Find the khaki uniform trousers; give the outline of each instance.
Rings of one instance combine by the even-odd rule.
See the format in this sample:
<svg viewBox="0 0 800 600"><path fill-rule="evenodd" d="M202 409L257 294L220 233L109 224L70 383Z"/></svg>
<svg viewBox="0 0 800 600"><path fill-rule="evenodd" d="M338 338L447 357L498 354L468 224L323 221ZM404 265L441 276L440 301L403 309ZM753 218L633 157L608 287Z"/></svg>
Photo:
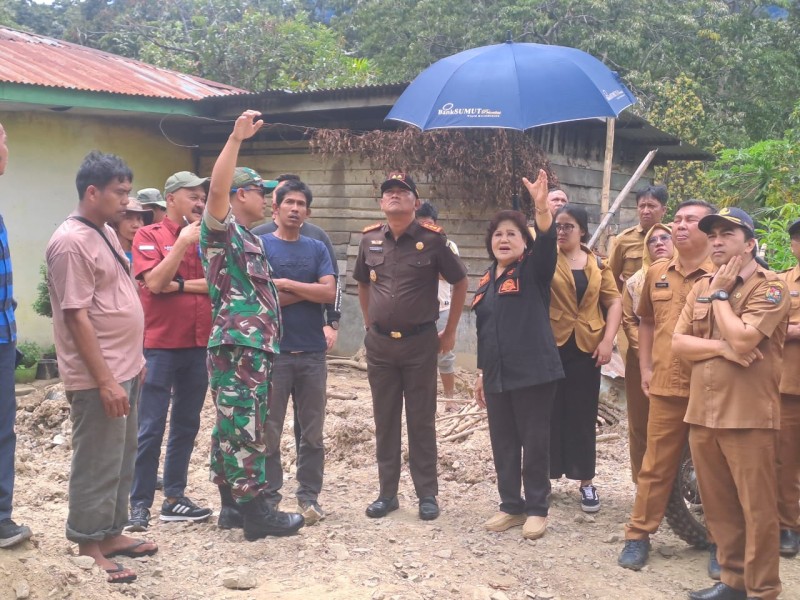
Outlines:
<svg viewBox="0 0 800 600"><path fill-rule="evenodd" d="M633 510L629 521L625 526L625 538L639 540L648 539L649 535L657 531L663 519L679 465L680 459L688 438L689 425L683 421L688 403L688 398L682 397L659 396L651 394L649 400L649 417L647 427L647 444L642 466L638 476L638 485Z"/></svg>
<svg viewBox="0 0 800 600"><path fill-rule="evenodd" d="M776 460L778 431L768 429L713 429L691 424L689 439L707 525L717 545L717 557L721 567L721 581L731 587L746 591L748 597L756 597L762 600L776 600L781 590L779 575L779 527L776 507L777 501Z"/></svg>
<svg viewBox="0 0 800 600"><path fill-rule="evenodd" d="M781 427L779 438L777 467L778 487L778 506L780 525L781 529L789 529L800 533L800 396L795 395L781 394Z"/></svg>
<svg viewBox="0 0 800 600"><path fill-rule="evenodd" d="M647 433L650 402L648 396L644 394L641 385L640 365L637 352L629 347L625 367L625 383L629 437L629 446L632 482L638 484L638 474L641 469L644 456L647 446Z"/></svg>

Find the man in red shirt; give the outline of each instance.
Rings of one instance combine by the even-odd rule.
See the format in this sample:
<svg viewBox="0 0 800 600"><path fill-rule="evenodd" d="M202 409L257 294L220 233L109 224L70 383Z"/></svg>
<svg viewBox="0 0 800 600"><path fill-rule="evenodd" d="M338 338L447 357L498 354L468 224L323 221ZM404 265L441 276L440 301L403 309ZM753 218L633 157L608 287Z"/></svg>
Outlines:
<svg viewBox="0 0 800 600"><path fill-rule="evenodd" d="M127 530L140 531L147 529L155 493L159 460L169 406L172 401L171 421L163 472L165 498L159 515L162 521L203 521L211 515L211 509L199 507L184 496L190 458L200 423L200 415L208 385L206 351L211 325L211 306L198 248L200 225L207 194L208 179L185 171L168 177L165 187L167 211L164 221L139 229L133 241L134 268L145 316L144 353L147 363L147 372L139 408L138 449L131 498L131 513Z"/></svg>

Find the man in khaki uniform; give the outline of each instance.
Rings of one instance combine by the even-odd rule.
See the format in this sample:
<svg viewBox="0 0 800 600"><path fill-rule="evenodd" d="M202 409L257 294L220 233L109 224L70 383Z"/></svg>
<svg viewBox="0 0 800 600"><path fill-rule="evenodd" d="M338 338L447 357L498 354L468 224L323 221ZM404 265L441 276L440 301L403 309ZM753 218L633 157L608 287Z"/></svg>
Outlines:
<svg viewBox="0 0 800 600"><path fill-rule="evenodd" d="M800 264L780 275L787 287L790 301L789 323L784 346L783 365L780 387L781 399L781 425L779 437L777 472L778 480L778 507L780 526L780 554L790 558L798 554L800 533L800 420L800 353ZM788 229L791 240L792 253L800 262L800 218L791 224Z"/></svg>
<svg viewBox="0 0 800 600"><path fill-rule="evenodd" d="M689 399L685 421L690 424L689 438L707 525L718 546L721 582L710 588L690 593L690 600L776 600L780 593L776 467L777 432L780 428L780 374L789 307L786 284L774 273L757 265L754 255L755 245L753 221L739 208L728 208L702 219L698 227L709 235L712 261L718 268L714 276L705 276L692 288L673 335L673 351L693 363Z"/></svg>
<svg viewBox="0 0 800 600"><path fill-rule="evenodd" d="M617 563L624 568L639 570L645 565L649 552L649 536L656 532L664 516L683 450L688 440L688 426L683 420L689 400L690 363L673 354L671 347L673 330L692 287L699 278L713 271L713 265L708 258L709 251L708 238L698 227L700 220L716 211L713 206L700 200L690 200L678 205L672 226L672 236L675 252L674 258L655 261L647 271L638 308L639 323L639 340L642 386L650 401L646 449L638 479L638 485L633 510L625 529L625 546Z"/></svg>
<svg viewBox="0 0 800 600"><path fill-rule="evenodd" d="M662 220L665 214L668 200L667 188L662 185L646 187L636 193L636 204L639 221L637 225L624 230L615 237L608 258L608 264L612 271L619 290L622 291L622 283L642 267L644 238L651 227Z"/></svg>

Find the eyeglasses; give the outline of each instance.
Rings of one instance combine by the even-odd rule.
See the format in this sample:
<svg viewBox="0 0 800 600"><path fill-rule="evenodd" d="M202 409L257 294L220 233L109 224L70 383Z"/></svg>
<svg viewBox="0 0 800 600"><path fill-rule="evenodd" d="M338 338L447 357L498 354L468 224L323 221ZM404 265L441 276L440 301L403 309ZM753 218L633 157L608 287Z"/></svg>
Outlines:
<svg viewBox="0 0 800 600"><path fill-rule="evenodd" d="M647 240L647 246L656 246L659 242L665 244L671 240L671 236L667 234L657 236L653 236Z"/></svg>
<svg viewBox="0 0 800 600"><path fill-rule="evenodd" d="M556 224L555 225L556 231L562 231L566 233L570 233L575 229L575 225L571 223L560 224L558 223Z"/></svg>

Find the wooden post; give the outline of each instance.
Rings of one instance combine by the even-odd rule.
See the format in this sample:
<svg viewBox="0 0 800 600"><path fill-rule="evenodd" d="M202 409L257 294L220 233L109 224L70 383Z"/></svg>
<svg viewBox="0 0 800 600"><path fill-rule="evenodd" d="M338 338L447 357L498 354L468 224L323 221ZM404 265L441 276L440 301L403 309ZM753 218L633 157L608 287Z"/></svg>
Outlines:
<svg viewBox="0 0 800 600"><path fill-rule="evenodd" d="M616 118L607 118L607 125L606 140L601 197L601 219L606 215L609 209L609 202L611 181L613 157L615 128ZM601 238L598 244L601 253L605 254L607 250L606 246L607 242L606 228L601 233Z"/></svg>

